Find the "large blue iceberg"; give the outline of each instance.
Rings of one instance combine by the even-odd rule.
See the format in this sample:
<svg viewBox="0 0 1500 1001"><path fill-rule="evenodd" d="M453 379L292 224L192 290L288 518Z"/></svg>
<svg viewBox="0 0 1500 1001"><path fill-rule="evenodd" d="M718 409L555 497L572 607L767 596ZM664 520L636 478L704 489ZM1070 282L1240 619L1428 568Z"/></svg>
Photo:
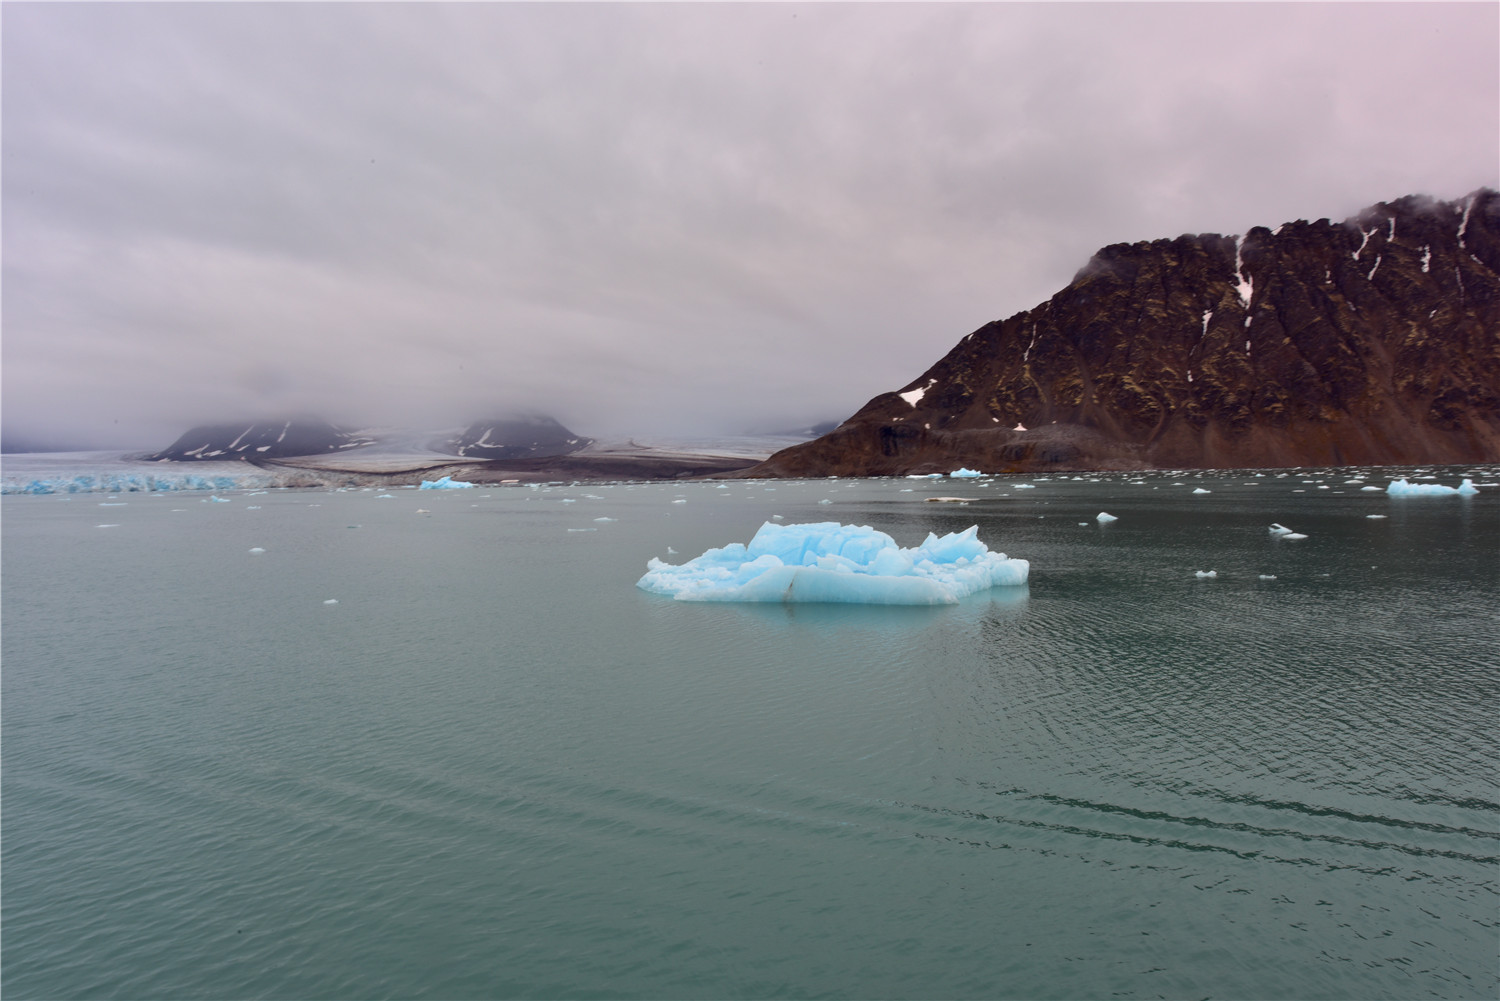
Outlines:
<svg viewBox="0 0 1500 1001"><path fill-rule="evenodd" d="M476 485L470 482L452 480L451 475L445 475L441 479L434 481L423 480L418 489L425 490L454 489L465 489L472 488Z"/></svg>
<svg viewBox="0 0 1500 1001"><path fill-rule="evenodd" d="M1476 495L1478 491L1471 479L1465 478L1459 487L1452 487L1434 483L1411 483L1404 478L1390 482L1387 490L1388 496L1433 496L1454 495L1469 496Z"/></svg>
<svg viewBox="0 0 1500 1001"><path fill-rule="evenodd" d="M992 551L977 537L977 526L940 537L930 532L920 547L901 549L890 536L867 526L848 526L833 522L785 525L768 522L762 525L748 545L737 543L711 550L678 566L652 557L637 587L686 601L803 602L909 605L954 604L966 596L991 587L1024 585L1029 577L1029 562Z"/></svg>

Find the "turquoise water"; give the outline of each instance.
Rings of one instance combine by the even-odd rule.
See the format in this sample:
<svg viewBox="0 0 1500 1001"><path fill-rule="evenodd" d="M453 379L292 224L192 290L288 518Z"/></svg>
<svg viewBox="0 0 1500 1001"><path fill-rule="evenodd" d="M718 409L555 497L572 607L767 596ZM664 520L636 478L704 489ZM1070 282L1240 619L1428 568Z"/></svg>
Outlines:
<svg viewBox="0 0 1500 1001"><path fill-rule="evenodd" d="M1500 487L1471 498L1390 499L1335 471L926 483L902 480L517 487L474 490L227 493L219 504L191 494L6 497L3 502L3 985L7 997L946 997L1491 998L1498 992L1500 813L1495 725L1500 699ZM976 523L989 547L1032 561L1031 583L944 608L703 605L671 602L633 587L651 555L679 561L751 534L773 516L874 525L905 545ZM1274 520L1309 536L1289 543L1266 533ZM974 497L967 507L923 502L938 493Z"/></svg>

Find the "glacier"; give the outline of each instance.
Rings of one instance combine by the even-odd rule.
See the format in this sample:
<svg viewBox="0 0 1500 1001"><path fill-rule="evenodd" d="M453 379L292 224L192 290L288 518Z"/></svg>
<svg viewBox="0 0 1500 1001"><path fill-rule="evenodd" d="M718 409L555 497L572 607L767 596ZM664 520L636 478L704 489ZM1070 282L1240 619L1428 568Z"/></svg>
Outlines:
<svg viewBox="0 0 1500 1001"><path fill-rule="evenodd" d="M36 495L98 493L154 493L184 491L223 491L280 486L274 477L267 475L246 475L242 476L150 473L104 473L66 476L36 477L20 480L6 480L0 487L0 493L8 495Z"/></svg>
<svg viewBox="0 0 1500 1001"><path fill-rule="evenodd" d="M945 605L990 587L1026 585L1029 575L1029 562L992 551L977 537L977 526L939 537L933 532L917 548L899 548L892 537L873 528L829 522L784 525L766 521L748 544L732 543L675 566L653 557L637 585L640 589L686 601L843 603L889 605Z"/></svg>
<svg viewBox="0 0 1500 1001"><path fill-rule="evenodd" d="M1410 483L1406 478L1390 481L1386 491L1389 496L1431 496L1452 495L1469 496L1476 495L1479 491L1474 485L1471 479L1465 478L1459 487L1451 487L1434 483Z"/></svg>

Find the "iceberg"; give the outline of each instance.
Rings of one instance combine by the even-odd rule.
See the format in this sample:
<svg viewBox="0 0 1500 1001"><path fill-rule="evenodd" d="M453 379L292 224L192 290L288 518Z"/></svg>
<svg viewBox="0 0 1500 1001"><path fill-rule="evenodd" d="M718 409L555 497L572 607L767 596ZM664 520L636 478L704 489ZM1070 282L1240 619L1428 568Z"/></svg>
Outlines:
<svg viewBox="0 0 1500 1001"><path fill-rule="evenodd" d="M735 543L709 551L678 566L652 557L637 587L685 601L790 602L904 605L956 604L961 598L991 587L1025 585L1029 575L1029 562L992 551L977 537L977 526L939 537L931 532L919 547L899 548L891 536L867 526L844 525L834 522L784 525L766 521L748 544Z"/></svg>
<svg viewBox="0 0 1500 1001"><path fill-rule="evenodd" d="M475 484L468 482L452 480L451 476L447 475L436 481L422 481L419 488L420 490L458 489L473 488Z"/></svg>
<svg viewBox="0 0 1500 1001"><path fill-rule="evenodd" d="M958 469L954 470L947 475L951 478L977 478L986 475L981 472L969 469L965 467L961 467Z"/></svg>
<svg viewBox="0 0 1500 1001"><path fill-rule="evenodd" d="M1450 495L1471 496L1479 493L1471 479L1465 478L1459 487L1451 487L1433 483L1411 483L1405 478L1391 481L1386 490L1389 496L1429 496Z"/></svg>

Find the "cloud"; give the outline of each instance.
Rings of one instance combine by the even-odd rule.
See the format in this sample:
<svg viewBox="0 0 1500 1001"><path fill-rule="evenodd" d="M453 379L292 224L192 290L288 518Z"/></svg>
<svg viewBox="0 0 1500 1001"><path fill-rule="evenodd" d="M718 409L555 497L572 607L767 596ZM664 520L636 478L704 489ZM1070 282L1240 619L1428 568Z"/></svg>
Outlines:
<svg viewBox="0 0 1500 1001"><path fill-rule="evenodd" d="M452 424L509 407L540 407L587 433L763 427L846 416L870 397L908 382L973 327L1045 300L1104 244L1350 214L1375 201L1421 191L1450 199L1497 180L1496 8L1456 4L549 5L65 5L7 5L4 14L4 415L6 426L89 436L120 426L160 437L188 421L295 406L347 421Z"/></svg>

